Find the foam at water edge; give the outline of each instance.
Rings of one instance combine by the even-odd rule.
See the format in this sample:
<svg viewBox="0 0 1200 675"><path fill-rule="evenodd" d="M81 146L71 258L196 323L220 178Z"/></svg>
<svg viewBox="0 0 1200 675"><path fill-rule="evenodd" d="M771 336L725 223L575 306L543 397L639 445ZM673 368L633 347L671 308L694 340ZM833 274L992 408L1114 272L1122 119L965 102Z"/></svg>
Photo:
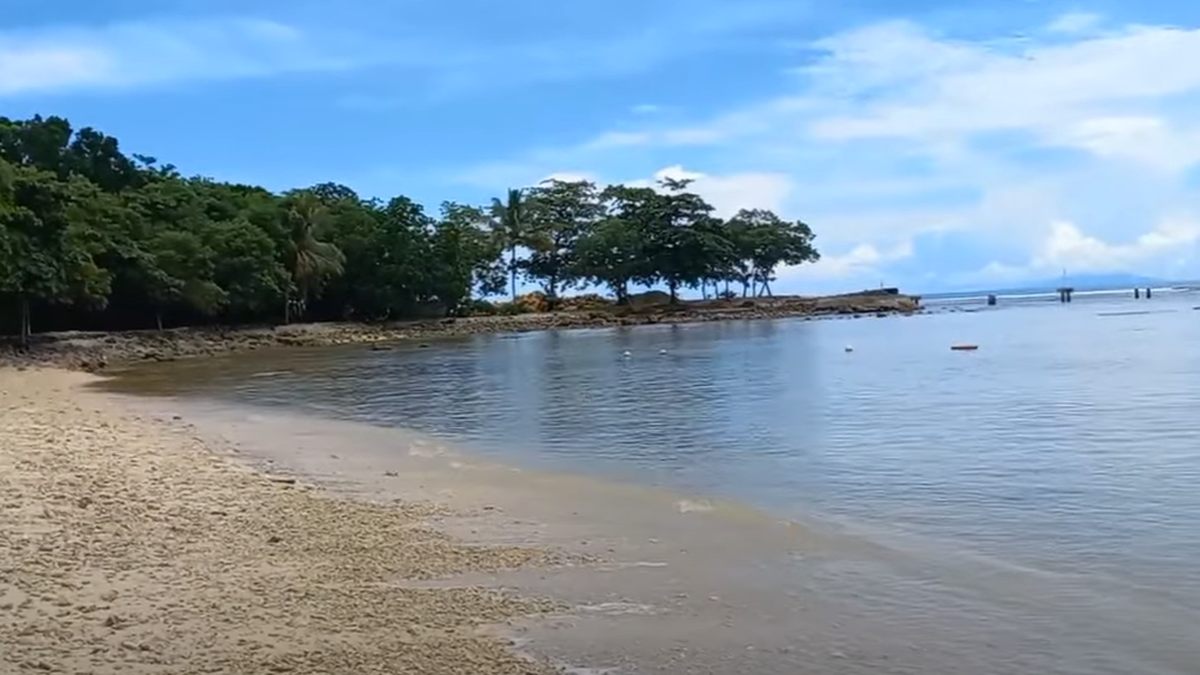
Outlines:
<svg viewBox="0 0 1200 675"><path fill-rule="evenodd" d="M713 505L708 500L692 500L684 499L677 502L677 507L680 513L688 513L699 512L701 513L712 512L714 509Z"/></svg>

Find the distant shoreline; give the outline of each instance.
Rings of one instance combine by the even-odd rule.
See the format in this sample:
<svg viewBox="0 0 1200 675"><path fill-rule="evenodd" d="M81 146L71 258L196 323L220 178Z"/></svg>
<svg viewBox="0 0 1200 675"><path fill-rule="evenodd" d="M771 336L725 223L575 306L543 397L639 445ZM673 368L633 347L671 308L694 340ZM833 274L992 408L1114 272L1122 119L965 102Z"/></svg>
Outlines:
<svg viewBox="0 0 1200 675"><path fill-rule="evenodd" d="M20 351L13 345L0 343L0 365L21 366L51 366L95 372L114 365L143 361L160 361L279 347L369 344L381 350L396 342L480 334L722 321L840 316L885 316L920 312L920 298L896 293L865 292L853 294L816 297L784 297L683 302L675 306L657 306L639 309L609 308L387 323L381 324L347 323L296 324L270 327L204 327L116 332L69 332L37 334L27 351Z"/></svg>

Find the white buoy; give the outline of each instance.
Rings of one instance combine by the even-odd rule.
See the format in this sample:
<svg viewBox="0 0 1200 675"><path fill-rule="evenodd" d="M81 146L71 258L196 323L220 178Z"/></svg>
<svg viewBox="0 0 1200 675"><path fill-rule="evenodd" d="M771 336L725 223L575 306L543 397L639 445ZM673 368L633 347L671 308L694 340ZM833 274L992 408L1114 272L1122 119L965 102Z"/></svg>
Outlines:
<svg viewBox="0 0 1200 675"><path fill-rule="evenodd" d="M626 359L627 358L631 357L631 352L627 350L626 349L623 353L623 355Z"/></svg>
<svg viewBox="0 0 1200 675"><path fill-rule="evenodd" d="M667 354L667 350L664 349L660 349L659 352L660 355L664 355Z"/></svg>
<svg viewBox="0 0 1200 675"><path fill-rule="evenodd" d="M852 346L848 345L844 347L845 352L849 353L854 351Z"/></svg>

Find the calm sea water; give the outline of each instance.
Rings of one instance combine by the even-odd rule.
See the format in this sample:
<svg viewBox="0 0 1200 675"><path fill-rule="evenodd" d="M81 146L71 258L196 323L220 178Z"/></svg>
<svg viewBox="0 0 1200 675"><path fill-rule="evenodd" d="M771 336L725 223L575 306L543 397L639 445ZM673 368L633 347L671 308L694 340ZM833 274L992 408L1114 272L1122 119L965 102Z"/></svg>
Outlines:
<svg viewBox="0 0 1200 675"><path fill-rule="evenodd" d="M1171 625L1193 619L1200 639L1200 314L1198 295L1158 293L1152 300L1105 296L1077 298L1074 303L1014 302L989 310L879 319L721 323L475 337L387 351L325 350L182 366L178 382L192 392L428 431L512 463L599 474L738 500L879 543L922 560L968 559L1009 574L1076 580L1089 592L1119 598L1143 620ZM978 344L976 352L951 351L954 343ZM1161 672L1200 672L1177 663Z"/></svg>

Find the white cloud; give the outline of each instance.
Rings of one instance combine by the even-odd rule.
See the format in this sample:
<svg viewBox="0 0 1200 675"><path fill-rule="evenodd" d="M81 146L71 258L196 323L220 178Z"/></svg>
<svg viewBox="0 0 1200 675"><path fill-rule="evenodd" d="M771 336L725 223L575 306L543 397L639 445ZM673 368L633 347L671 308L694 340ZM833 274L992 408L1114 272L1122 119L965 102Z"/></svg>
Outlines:
<svg viewBox="0 0 1200 675"><path fill-rule="evenodd" d="M655 173L653 180L630 180L626 184L650 186L665 178L692 181L688 189L700 195L714 207L714 212L718 217L729 218L742 209L758 208L779 211L794 187L788 175L767 173L751 173L724 175L711 175L688 170L679 165L663 168Z"/></svg>
<svg viewBox="0 0 1200 675"><path fill-rule="evenodd" d="M1127 243L1117 244L1106 242L1085 233L1073 223L1062 221L1052 223L1048 236L1036 251L1029 266L1035 269L1051 269L1066 268L1072 271L1118 271L1138 267L1144 262L1165 256L1190 254L1200 236L1200 225L1193 221L1178 219L1169 219L1162 222L1152 230Z"/></svg>
<svg viewBox="0 0 1200 675"><path fill-rule="evenodd" d="M1159 106L1164 98L1200 90L1200 71L1188 65L1200 59L1200 30L1159 27L1131 26L1122 31L1063 44L1042 45L1022 43L994 45L938 40L912 24L893 23L844 34L817 43L828 55L804 71L818 91L840 91L843 97L866 97L856 108L862 112L833 114L814 121L812 132L823 139L896 138L933 142L984 132L1019 131L1035 135L1043 144L1089 150L1097 129L1119 134L1130 131L1127 121L1135 120L1134 132L1157 134L1159 138L1176 132L1195 133L1190 114L1167 119L1168 112ZM1178 154L1165 147L1139 148L1137 143L1117 143L1106 148L1112 154L1170 170L1178 167ZM1138 111L1133 115L1114 115L1119 110Z"/></svg>
<svg viewBox="0 0 1200 675"><path fill-rule="evenodd" d="M787 95L684 128L622 133L623 145L676 145L736 143L759 137L769 142L834 142L861 139L901 139L952 152L971 134L1011 131L1030 133L1044 144L1091 151L1101 147L1107 154L1170 170L1195 156L1182 154L1169 142L1177 133L1200 134L1190 108L1176 111L1162 109L1164 98L1200 91L1200 71L1190 65L1200 60L1200 29L1132 25L1113 33L1048 44L1022 40L976 43L939 38L909 22L888 22L834 35L812 44L823 55L797 71L807 87L803 93ZM1081 17L1067 16L1054 26L1080 25Z"/></svg>
<svg viewBox="0 0 1200 675"><path fill-rule="evenodd" d="M979 270L959 275L958 283L1005 283L1052 277L1063 271L1073 274L1104 272L1121 272L1144 269L1165 277L1185 273L1197 254L1200 242L1200 221L1188 218L1170 217L1162 220L1152 230L1123 243L1109 242L1087 233L1070 221L1056 221L1049 224L1027 261L1016 264L992 261ZM1147 262L1155 263L1152 270L1144 267Z"/></svg>
<svg viewBox="0 0 1200 675"><path fill-rule="evenodd" d="M912 242L904 241L889 248L880 249L871 244L860 244L842 254L825 254L815 263L781 268L777 275L781 280L799 279L837 279L874 277L879 275L883 267L890 263L911 257L913 253Z"/></svg>
<svg viewBox="0 0 1200 675"><path fill-rule="evenodd" d="M0 96L88 89L158 85L168 82L260 76L282 73L334 70L379 65L412 71L425 77L380 78L366 89L349 93L338 102L345 107L377 110L397 107L413 100L416 86L421 97L478 94L481 89L642 73L664 63L707 52L738 48L740 40L730 38L801 19L807 11L802 3L762 0L733 3L703 0L682 13L671 7L648 8L634 29L597 36L594 26L558 26L541 39L523 40L490 31L484 40L456 28L450 34L411 24L410 18L365 26L363 16L379 14L378 10L356 12L357 0L349 0L337 12L314 9L299 14L308 18L305 24L236 17L155 19L96 26L62 25L32 29L0 29ZM658 107L645 102L632 110L646 116Z"/></svg>
<svg viewBox="0 0 1200 675"><path fill-rule="evenodd" d="M643 132L625 132L613 131L602 134L582 145L579 149L583 151L595 151L632 146L644 145L651 139L650 134Z"/></svg>
<svg viewBox="0 0 1200 675"><path fill-rule="evenodd" d="M335 35L323 35L318 39L293 26L265 20L234 18L191 21L168 21L115 24L97 28L56 28L37 31L0 31L0 96L85 88L138 86L185 80L244 78L296 71L333 70L359 65L371 56L358 46L352 49Z"/></svg>
<svg viewBox="0 0 1200 675"><path fill-rule="evenodd" d="M1100 29L1101 17L1068 14L1027 33L1035 37L966 41L907 22L880 23L833 35L810 44L817 55L795 71L797 88L711 117L669 127L648 119L642 127L601 134L570 148L535 153L528 161L577 166L602 165L609 176L633 147L660 166L683 163L700 176L695 188L727 211L737 202L752 202L813 224L826 260L788 274L793 278L854 278L879 272L900 261L916 273L949 280L966 273L1016 280L1064 267L1073 270L1119 269L1156 275L1200 275L1194 220L1184 217L1200 199L1200 191L1189 183L1188 173L1200 163L1200 69L1200 28L1138 25ZM1004 257L981 272L977 256L961 261L943 250L939 259L921 258L920 238L950 231Z"/></svg>
<svg viewBox="0 0 1200 675"><path fill-rule="evenodd" d="M1047 31L1054 33L1078 34L1091 31L1097 27L1101 20L1099 15L1081 12L1064 14L1053 21L1047 26Z"/></svg>
<svg viewBox="0 0 1200 675"><path fill-rule="evenodd" d="M650 178L628 178L601 176L593 172L573 170L543 171L532 165L507 165L501 164L477 168L473 172L459 176L459 180L487 186L497 190L499 185L533 185L546 180L578 181L587 180L603 186L618 183L636 187L657 187L659 181L665 178L691 180L689 189L702 196L714 207L715 214L720 217L730 217L740 209L759 208L782 211L795 188L791 178L784 173L756 172L721 174L709 174L687 169L680 165L669 166L654 172Z"/></svg>
<svg viewBox="0 0 1200 675"><path fill-rule="evenodd" d="M540 183L547 181L580 182L586 181L591 182L597 182L597 177L590 173L563 171L549 173L535 183Z"/></svg>

